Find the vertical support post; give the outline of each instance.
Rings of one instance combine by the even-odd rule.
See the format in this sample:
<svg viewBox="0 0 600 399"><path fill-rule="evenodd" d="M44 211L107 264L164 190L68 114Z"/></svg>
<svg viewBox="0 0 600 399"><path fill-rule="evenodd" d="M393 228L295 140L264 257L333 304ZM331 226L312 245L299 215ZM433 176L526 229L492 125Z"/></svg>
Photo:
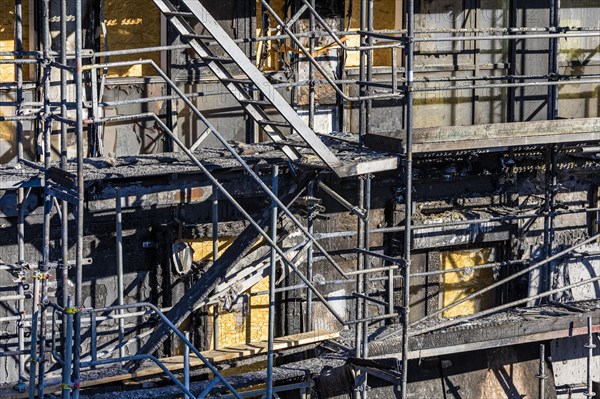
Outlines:
<svg viewBox="0 0 600 399"><path fill-rule="evenodd" d="M62 217L60 223L61 248L60 277L62 295L61 296L62 308L73 307L73 299L69 294L69 202L62 200L61 207ZM60 68L60 115L63 119L60 124L60 167L63 171L67 169L68 142L68 125L64 122L68 119L67 108L68 95L67 84L67 72L64 68ZM66 361L62 371L63 387L69 386L68 392L63 389L63 397L71 398L71 378L73 355L73 315L63 314L62 320L70 330L63 333L63 357ZM67 0L60 0L60 61L62 65L67 65Z"/></svg>
<svg viewBox="0 0 600 399"><path fill-rule="evenodd" d="M540 348L539 362L539 366L537 378L539 379L538 389L539 393L539 399L544 399L545 389L545 379L547 378L545 374L545 345L540 343L539 350Z"/></svg>
<svg viewBox="0 0 600 399"><path fill-rule="evenodd" d="M336 101L338 113L338 119L337 117L338 125L338 131L345 132L349 129L346 128L348 122L346 119L348 114L347 109L348 104L340 94L336 90ZM339 80L344 78L345 63L345 59L347 55L346 51L342 49L341 52L341 61L336 69L336 75ZM340 19L339 29L343 29L350 28L351 20L346 20L346 13ZM337 87L343 92L345 88L345 84L338 84ZM352 115L352 105L350 104L349 110Z"/></svg>
<svg viewBox="0 0 600 399"><path fill-rule="evenodd" d="M372 176L369 174L363 177L365 182L364 195L361 208L364 210L365 217L363 223L363 247L366 251L370 251L370 213L371 191ZM368 348L369 337L368 322L366 321L362 323L362 357L366 359L369 355ZM361 293L367 297L369 293L369 280L368 275L365 274L362 282ZM366 320L369 316L368 303L366 299L362 299L362 317ZM370 257L366 252L361 255L363 258L363 269L370 269ZM362 399L367 399L366 380L360 395ZM372 7L372 0L370 0L371 5Z"/></svg>
<svg viewBox="0 0 600 399"><path fill-rule="evenodd" d="M49 268L50 246L50 227L51 219L50 215L52 208L52 198L48 189L49 173L51 157L51 142L52 124L50 102L51 79L50 52L51 43L49 23L50 19L50 9L49 0L44 0L41 5L41 28L44 64L43 67L43 109L43 135L44 181L44 196L43 237L42 259L40 263L41 287L41 299L42 303L46 299L48 287L47 274ZM46 309L42 305L40 312L38 372L38 397L44 398L45 372Z"/></svg>
<svg viewBox="0 0 600 399"><path fill-rule="evenodd" d="M309 62L309 116L309 120L308 124L311 129L314 129L315 115L315 90L314 67L312 62ZM309 21L310 39L309 37L310 53L311 55L315 53L315 18L314 14L310 11ZM310 4L313 9L315 8L315 0L310 0Z"/></svg>
<svg viewBox="0 0 600 399"><path fill-rule="evenodd" d="M36 376L37 354L37 335L38 331L39 303L39 296L40 292L39 281L36 277L33 281L33 292L31 330L30 357L30 365L29 388L29 399L34 399L36 395L35 391L36 385Z"/></svg>
<svg viewBox="0 0 600 399"><path fill-rule="evenodd" d="M517 58L516 60L517 48L517 40L508 40L509 52L508 56L509 68L508 74L511 76L508 83L515 83L515 79L511 78L516 75L516 66ZM516 122L516 87L509 87L508 90L507 122ZM510 36L515 34L512 28L516 28L517 14L516 0L509 0L508 5L508 26Z"/></svg>
<svg viewBox="0 0 600 399"><path fill-rule="evenodd" d="M102 99L99 99L98 78L98 73L96 69L90 73L91 93L91 105L88 117L94 119L101 117L100 113L99 101ZM102 141L100 131L101 129L101 125L95 124L90 125L92 133L87 137L90 137L88 146L91 157L99 157L103 156ZM95 63L95 58L91 61Z"/></svg>
<svg viewBox="0 0 600 399"><path fill-rule="evenodd" d="M557 146L552 144L551 149L550 159L551 169L551 176L550 199L550 221L549 225L550 229L549 236L549 249L550 255L552 255L555 236L556 207L556 198L558 187L558 178L557 155ZM550 289L550 283L547 288Z"/></svg>
<svg viewBox="0 0 600 399"><path fill-rule="evenodd" d="M190 349L188 345L184 343L183 363L184 373L184 384L185 388L189 391L190 387L190 360L189 362L190 354ZM190 338L190 334L188 330L185 334L185 337L189 342ZM194 398L186 394L189 399L194 399Z"/></svg>
<svg viewBox="0 0 600 399"><path fill-rule="evenodd" d="M69 294L69 233L68 201L61 200L61 212L63 216L61 219L61 255L60 268L61 304L63 308L73 307L72 298ZM73 315L63 314L62 320L67 326L67 331L63 330L63 357L65 360L65 365L62 370L63 390L63 398L71 398L72 353L73 339ZM60 68L60 92L61 102L60 111L62 119L60 133L60 166L62 170L66 170L67 166L68 148L68 127L65 122L68 117L67 106L68 99L67 80L67 72L64 68ZM60 61L62 65L67 65L67 0L60 0Z"/></svg>
<svg viewBox="0 0 600 399"><path fill-rule="evenodd" d="M593 323L591 315L587 320L588 342L585 346L588 350L587 355L587 390L585 396L589 398L596 396L593 390L592 373L593 351L596 346L593 342Z"/></svg>
<svg viewBox="0 0 600 399"><path fill-rule="evenodd" d="M365 84L366 76L366 65L365 54L363 50L359 50L359 79L360 81L359 88L360 97L366 96L367 92L367 85ZM364 137L366 132L367 116L366 101L361 99L359 102L359 141L360 145L364 145ZM360 46L363 47L367 45L367 38L364 33L367 29L367 0L361 0L360 5L360 28L361 32L360 37Z"/></svg>
<svg viewBox="0 0 600 399"><path fill-rule="evenodd" d="M413 118L413 109L414 95L413 91L414 43L414 0L407 0L407 25L406 66L406 142L405 177L406 182L405 203L404 265L403 276L403 304L404 308L402 338L403 336L402 349L402 360L401 399L407 399L408 362L410 311L410 277L412 234L412 168L413 156L412 152Z"/></svg>
<svg viewBox="0 0 600 399"><path fill-rule="evenodd" d="M19 376L19 385L24 384L25 368L25 337L24 328L25 300L22 299L25 293L24 282L19 280L18 286L18 290L20 298L17 303L17 308L21 319L18 323L18 344L19 354L18 358ZM17 230L18 252L18 261L21 266L25 261L24 238L25 232L24 214L25 210L24 205L25 197L23 188L17 189L17 205L18 213ZM23 15L22 0L15 0L15 51L20 54L23 50ZM23 90L23 64L15 63L15 73L17 89L16 96L17 105L16 112L17 116L21 114L21 105L24 99ZM23 121L16 121L17 144L17 157L19 161L23 159Z"/></svg>
<svg viewBox="0 0 600 399"><path fill-rule="evenodd" d="M63 358L64 362L62 374L62 399L69 399L71 396L71 377L72 355L73 322L73 311L75 310L72 306L72 301L71 297L67 297L67 307L65 307L65 315L66 324L63 345L64 345L63 354Z"/></svg>
<svg viewBox="0 0 600 399"><path fill-rule="evenodd" d="M91 356L92 362L98 361L97 360L97 315L95 312L91 312L90 315L90 326L91 344L90 342L91 350ZM92 366L93 369L96 366Z"/></svg>
<svg viewBox="0 0 600 399"><path fill-rule="evenodd" d="M117 277L118 301L119 306L124 304L124 281L123 258L123 244L122 221L122 201L120 188L117 187L115 191L116 221L116 243ZM119 357L125 357L124 336L124 319L120 316L118 320L119 340ZM123 309L119 309L117 314L122 315L123 313Z"/></svg>
<svg viewBox="0 0 600 399"><path fill-rule="evenodd" d="M82 0L75 0L75 61L76 63L74 77L76 89L76 128L75 128L77 152L76 156L77 160L77 185L76 230L77 237L76 246L76 270L75 305L79 310L83 305L82 295L83 275L83 258L84 232L83 228L84 216L84 189L83 166L84 149L83 146L83 104L82 49L83 45L82 26ZM74 340L73 382L75 387L73 391L73 398L78 399L80 392L78 387L80 375L81 327L81 312L77 312L75 316Z"/></svg>
<svg viewBox="0 0 600 399"><path fill-rule="evenodd" d="M545 259L551 256L550 231L551 195L552 166L551 159L552 145L546 145L545 158L545 176L544 207L544 224L543 247L543 255ZM540 292L544 292L549 289L549 267L544 267L539 269L540 281Z"/></svg>
<svg viewBox="0 0 600 399"><path fill-rule="evenodd" d="M172 33L173 30L171 24L167 21L166 16L161 14L161 24L162 38L161 42L165 45L173 45L181 39ZM176 133L177 117L173 118L174 110L176 115L176 100L167 100L165 106L167 116L165 122L169 130ZM164 58L161 59L161 68L166 71L169 79L173 80L173 70L172 65L176 63L175 56L177 52L169 50L162 54ZM168 136L165 143L166 151L171 152L179 151L178 149L174 144L172 138ZM172 96L172 88L168 85L166 85L166 96Z"/></svg>
<svg viewBox="0 0 600 399"><path fill-rule="evenodd" d="M15 51L21 56L23 49L23 13L22 0L15 0ZM17 87L16 98L17 105L16 112L17 116L21 114L21 107L24 100L23 87L23 64L15 63L15 74ZM16 122L17 144L17 151L18 159L21 160L24 154L23 137L23 124L20 120Z"/></svg>
<svg viewBox="0 0 600 399"><path fill-rule="evenodd" d="M362 358L362 348L363 336L367 331L363 331L364 323L357 323L355 329L355 358ZM357 248L364 248L364 220L359 216L357 216ZM363 176L358 178L358 206L361 210L364 209L365 185L365 181ZM364 299L357 296L355 310L357 320L364 318L363 311L364 310L363 305ZM362 294L363 292L365 275L361 273L357 275L356 282L356 292ZM357 271L362 271L364 268L364 258L361 253L357 255Z"/></svg>
<svg viewBox="0 0 600 399"><path fill-rule="evenodd" d="M17 241L19 256L19 264L22 265L25 261L25 208L23 203L25 200L25 191L22 187L17 190L17 207L18 211L17 230ZM19 384L23 384L25 373L25 328L23 324L25 313L25 300L20 298L17 302L17 308L21 319L17 325L18 333L19 359ZM23 52L23 0L15 0L15 51L19 54ZM15 76L17 79L17 105L16 114L21 115L21 105L23 101L23 65L17 63L15 66ZM23 159L23 121L16 121L17 135L17 157L19 161ZM19 297L22 298L25 294L25 287L23 281L19 281Z"/></svg>
<svg viewBox="0 0 600 399"><path fill-rule="evenodd" d="M394 295L395 285L394 281L395 277L394 269L390 269L388 272L388 278L387 282L388 288L387 296L388 306L387 311L389 315L390 315L394 314L395 310L394 303ZM385 260L384 263L385 265Z"/></svg>
<svg viewBox="0 0 600 399"><path fill-rule="evenodd" d="M213 349L219 349L219 304L215 303L213 306Z"/></svg>
<svg viewBox="0 0 600 399"><path fill-rule="evenodd" d="M212 242L213 250L212 248L213 256L213 262L217 260L219 256L219 220L219 195L218 188L213 185L212 202Z"/></svg>
<svg viewBox="0 0 600 399"><path fill-rule="evenodd" d="M307 189L308 203L307 208L308 206L307 227L308 231L311 236L314 232L315 207L313 202L314 198L314 182L312 179L308 185ZM313 331L313 322L312 318L313 310L313 293L311 289L307 287L306 296L307 294L306 313L305 332ZM314 258L313 260L314 251L312 241L307 248L307 278L311 283L313 280L313 266Z"/></svg>
<svg viewBox="0 0 600 399"><path fill-rule="evenodd" d="M19 318L17 325L18 333L18 346L19 354L18 359L19 381L19 386L23 386L25 379L25 330L24 326L25 316L25 286L23 281L20 277L18 284L19 299L17 301L17 307ZM24 235L24 231L20 228L25 225L20 223L25 220L21 216L24 211L23 200L23 189L19 189L18 196L19 219L18 224L18 239L19 243L18 260L19 265L24 266Z"/></svg>
<svg viewBox="0 0 600 399"><path fill-rule="evenodd" d="M398 86L398 74L397 76L398 66L397 54L398 50L397 47L393 47L391 51L392 53L392 94L396 94L398 90L397 84Z"/></svg>
<svg viewBox="0 0 600 399"><path fill-rule="evenodd" d="M274 356L273 345L274 339L275 317L275 291L276 269L276 251L271 247L270 260L269 293L269 313L268 336L267 380L266 398L271 399L273 396L273 378ZM276 245L277 242L277 230L278 210L276 202L272 201L271 208L271 238ZM272 192L278 196L279 176L279 167L275 164L272 168Z"/></svg>
<svg viewBox="0 0 600 399"><path fill-rule="evenodd" d="M557 180L557 149L555 145L546 145L545 165L546 169L545 178L546 182L545 195L545 203L544 207L545 212L544 223L544 253L545 259L553 255L553 247L555 235L555 220ZM547 267L541 269L540 272L543 291L551 289L550 277L551 273L551 269Z"/></svg>
<svg viewBox="0 0 600 399"><path fill-rule="evenodd" d="M219 256L219 217L219 195L218 188L213 184L212 203L212 228L213 262L217 260ZM214 311L213 318L213 348L218 350L219 344L219 328L218 324L219 316L219 305L217 302L213 307Z"/></svg>
<svg viewBox="0 0 600 399"><path fill-rule="evenodd" d="M552 256L553 247L555 216L554 218L555 200L556 178L555 173L556 153L556 148L552 145L548 145L546 159L546 210L547 214L544 221L544 230L545 257ZM559 72L558 61L559 56L558 51L559 41L555 38L549 38L548 65L548 70L549 80L555 79ZM558 86L554 85L548 85L547 108L547 120L555 120L558 116ZM555 30L560 26L560 0L550 0L549 15L549 28ZM550 268L544 268L543 289L546 290L550 289Z"/></svg>
<svg viewBox="0 0 600 399"><path fill-rule="evenodd" d="M559 64L558 60L559 54L559 42L557 38L550 38L549 41L548 64L548 74L551 80L555 80L559 72ZM558 86L554 85L548 85L548 93L547 112L548 120L555 120L558 116ZM549 24L550 30L554 29L554 33L556 33L556 29L560 26L560 0L550 0L550 5L549 9L550 13Z"/></svg>
<svg viewBox="0 0 600 399"><path fill-rule="evenodd" d="M370 49L366 53L366 79L370 84L373 80L373 64L374 50ZM374 0L368 0L367 15L367 29L370 33L374 31L373 21L374 13ZM372 106L372 100L367 100L366 105L365 126L364 135L370 133L370 117ZM367 39L367 45L373 47L373 36L368 34ZM372 91L370 86L367 86L366 91L366 95L371 95Z"/></svg>
<svg viewBox="0 0 600 399"><path fill-rule="evenodd" d="M63 218L61 220L61 276L62 298L61 302L63 307L66 307L69 295L68 284L68 271L69 267L68 256L68 202L63 200L61 206ZM63 119L61 123L60 140L60 163L61 169L65 170L67 166L68 144L67 131L68 127L64 120L68 119L67 110L68 93L67 88L67 72L64 68L60 68L60 75L61 115ZM61 0L60 9L60 41L61 45L60 54L61 64L67 65L67 0Z"/></svg>

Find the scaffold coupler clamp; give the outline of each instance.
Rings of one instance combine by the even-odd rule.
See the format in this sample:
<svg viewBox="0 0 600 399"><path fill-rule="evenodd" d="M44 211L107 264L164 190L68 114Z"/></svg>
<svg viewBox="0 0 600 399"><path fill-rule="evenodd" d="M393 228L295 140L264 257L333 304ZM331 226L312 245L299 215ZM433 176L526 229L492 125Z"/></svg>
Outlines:
<svg viewBox="0 0 600 399"><path fill-rule="evenodd" d="M35 272L32 277L34 279L42 281L45 280L49 280L52 276L50 273L46 272Z"/></svg>
<svg viewBox="0 0 600 399"><path fill-rule="evenodd" d="M596 345L592 343L588 343L590 344L585 344L584 347L588 349L592 349L596 348Z"/></svg>
<svg viewBox="0 0 600 399"><path fill-rule="evenodd" d="M64 309L64 313L73 315L78 313L79 311L79 309L75 307L65 307Z"/></svg>
<svg viewBox="0 0 600 399"><path fill-rule="evenodd" d="M61 390L66 391L64 390L69 390L69 391L74 389L75 388L74 384L61 383Z"/></svg>
<svg viewBox="0 0 600 399"><path fill-rule="evenodd" d="M541 379L539 380L544 380L548 378L547 374L543 373L543 374L538 373L537 375L536 373L536 378Z"/></svg>

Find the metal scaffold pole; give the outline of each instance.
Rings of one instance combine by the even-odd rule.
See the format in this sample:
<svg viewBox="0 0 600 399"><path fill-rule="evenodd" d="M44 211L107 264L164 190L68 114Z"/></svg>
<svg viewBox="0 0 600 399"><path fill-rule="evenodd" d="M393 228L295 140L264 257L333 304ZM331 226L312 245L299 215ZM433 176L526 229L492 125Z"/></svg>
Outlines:
<svg viewBox="0 0 600 399"><path fill-rule="evenodd" d="M44 63L43 68L43 131L42 135L43 145L44 179L43 232L43 237L42 258L39 266L41 283L40 302L41 306L40 310L38 373L38 397L43 398L45 391L45 368L47 359L45 355L46 333L46 308L44 304L47 300L50 254L50 230L52 203L52 197L49 190L49 176L51 156L51 141L52 127L51 108L50 104L51 98L51 62L50 55L51 51L50 22L50 4L49 0L44 0L41 5L42 25L42 39Z"/></svg>
<svg viewBox="0 0 600 399"><path fill-rule="evenodd" d="M33 285L31 329L30 356L29 385L29 399L34 399L36 395L36 376L38 331L39 305L39 297L40 291L38 279L34 277Z"/></svg>
<svg viewBox="0 0 600 399"><path fill-rule="evenodd" d="M122 212L122 197L120 188L116 188L115 208L116 224L116 243L117 277L117 283L118 305L124 305L124 281L123 248L123 235ZM124 320L121 316L118 320L119 340L119 357L125 357L125 335ZM123 310L119 310L119 315L123 314Z"/></svg>
<svg viewBox="0 0 600 399"><path fill-rule="evenodd" d="M63 307L67 307L67 301L69 297L68 277L69 263L68 210L68 201L61 199L61 212L62 216L61 223L61 276L62 298L61 303ZM60 83L61 109L60 113L62 117L60 135L60 166L62 170L66 170L67 166L68 152L68 126L66 122L68 115L68 111L67 104L68 100L67 79L67 72L64 68L60 68ZM61 0L60 9L60 59L62 65L67 65L67 0Z"/></svg>
<svg viewBox="0 0 600 399"><path fill-rule="evenodd" d="M357 248L364 249L364 219L361 214L357 215ZM358 324L356 327L356 357L362 357L362 338L364 333L363 329L363 324ZM362 212L364 208L364 201L365 183L363 177L358 177L358 209ZM362 294L364 274L360 273L357 277L356 291ZM356 307L356 319L363 319L363 308L361 305L362 299L358 299ZM364 268L364 257L359 255L357 258L357 271L362 271Z"/></svg>
<svg viewBox="0 0 600 399"><path fill-rule="evenodd" d="M538 376L537 374L538 382L538 388L539 396L538 394L539 399L544 399L545 395L544 396L545 390L545 380L547 377L545 371L545 345L540 343L539 350L539 359Z"/></svg>
<svg viewBox="0 0 600 399"><path fill-rule="evenodd" d="M268 329L268 342L267 365L267 383L266 398L269 399L273 398L273 382L275 323L275 290L277 253L272 247L270 252L269 295L269 306ZM271 221L270 232L273 243L277 243L277 231L278 209L277 204L273 201L271 204ZM277 195L279 190L279 167L275 164L272 168L272 192Z"/></svg>
<svg viewBox="0 0 600 399"><path fill-rule="evenodd" d="M308 76L309 92L309 111L308 124L311 129L314 129L315 119L316 106L315 101L315 78L314 67L313 63L309 62ZM309 20L309 28L310 32L315 32L315 17L313 13L310 13ZM314 55L315 49L315 38L312 34L309 40L309 45L310 53ZM311 7L315 8L315 0L310 0Z"/></svg>
<svg viewBox="0 0 600 399"><path fill-rule="evenodd" d="M20 353L18 357L19 383L18 381L19 390L24 389L25 379L25 330L24 326L25 306L25 300L20 298L17 302L17 309L21 319L17 325L18 333L18 349ZM25 189L20 187L17 191L17 207L18 211L17 230L18 259L18 263L22 268L25 263ZM15 51L20 54L23 50L23 9L22 0L15 0ZM23 84L23 65L19 63L15 64L16 85L16 114L20 116L22 102L24 101ZM24 156L23 137L23 121L16 121L17 159L21 162ZM18 285L18 292L21 297L25 294L25 289L24 276L20 277Z"/></svg>
<svg viewBox="0 0 600 399"><path fill-rule="evenodd" d="M360 358L364 358L363 347L363 341L368 333L365 328L369 324L365 323L357 323L355 326L355 357ZM364 225L365 221L362 213L357 215L357 248L363 249L365 246L365 230ZM362 212L364 208L365 192L365 180L362 176L358 178L358 207ZM356 319L360 320L366 317L364 313L365 309L363 305L365 301L364 297L357 296L355 305ZM361 273L356 277L356 291L359 295L363 295L364 281L368 277ZM366 398L366 380L363 384L357 387L357 397L364 399ZM365 258L360 252L357 256L357 271L362 272L364 269L364 262Z"/></svg>
<svg viewBox="0 0 600 399"><path fill-rule="evenodd" d="M59 269L61 274L60 278L61 294L61 306L72 309L73 305L69 290L69 206L68 201L61 199L61 259ZM67 314L63 316L63 322L68 328L62 330L62 352L65 365L62 370L63 392L63 398L71 398L71 387L73 352L73 328L74 314ZM61 67L60 72L60 113L62 120L60 124L60 167L64 172L67 168L68 150L68 126L66 122L68 115L68 111L67 104L68 100L67 77L67 70ZM67 50L68 52L67 39L68 35L67 28L67 0L61 0L60 5L60 61L63 66L67 66Z"/></svg>
<svg viewBox="0 0 600 399"><path fill-rule="evenodd" d="M368 122L367 109L367 100L361 99L359 103L359 120L358 124L359 134L359 143L364 145L364 139L367 129ZM360 97L366 97L368 92L368 87L366 84L366 71L367 61L366 52L362 51L359 51L359 63ZM360 9L359 24L361 33L360 38L360 46L367 46L367 36L363 33L367 31L368 26L367 21L367 9L368 7L367 0L360 0Z"/></svg>
<svg viewBox="0 0 600 399"><path fill-rule="evenodd" d="M369 324L368 320L370 316L368 303L370 278L367 273L370 268L370 217L372 178L371 174L359 178L361 187L360 191L362 195L358 206L363 210L364 218L359 217L360 222L358 228L363 230L359 235L359 238L362 234L362 246L357 247L365 251L358 254L359 259L362 258L361 269L365 271L365 274L358 274L357 279L359 286L358 294L363 298L357 297L357 301L361 309L361 317L364 321L360 327L362 334L362 341L357 343L357 348L361 346L360 357L366 359L369 355ZM365 380L360 392L361 399L367 399L368 393L368 380Z"/></svg>
<svg viewBox="0 0 600 399"><path fill-rule="evenodd" d="M585 396L589 398L595 397L595 394L593 390L593 364L594 348L597 346L594 344L593 325L593 320L590 315L587 319L587 344L584 346L587 350L586 378L586 391Z"/></svg>
<svg viewBox="0 0 600 399"><path fill-rule="evenodd" d="M83 168L84 148L83 143L84 139L83 134L83 73L82 50L83 46L82 21L82 0L75 0L75 71L74 75L76 96L75 100L76 112L75 128L77 152L76 156L77 164L77 192L76 221L76 258L75 262L76 272L75 295L75 307L79 309L83 307L82 288L83 282L83 278L84 212L84 183ZM73 388L73 398L78 399L80 391L79 387L81 360L81 340L82 336L81 327L81 312L75 313L74 337Z"/></svg>
<svg viewBox="0 0 600 399"><path fill-rule="evenodd" d="M405 180L405 220L404 245L403 297L402 344L401 397L407 399L408 364L410 311L410 282L411 276L410 269L411 263L412 229L412 175L413 161L412 146L413 124L413 105L414 100L412 88L413 84L414 49L414 0L407 0L407 14L406 27L407 31L406 56L406 92L405 103L406 111L405 115L406 119L405 123L406 129Z"/></svg>
<svg viewBox="0 0 600 399"><path fill-rule="evenodd" d="M212 201L212 210L211 214L212 220L212 258L213 262L217 261L219 254L219 192L217 187L213 184ZM219 349L219 303L213 305L213 349Z"/></svg>
<svg viewBox="0 0 600 399"><path fill-rule="evenodd" d="M72 298L68 296L63 320L65 320L65 331L63 343L63 357L64 363L62 373L62 399L70 399L72 386L71 382L73 339L73 314L78 311L72 307Z"/></svg>
<svg viewBox="0 0 600 399"><path fill-rule="evenodd" d="M309 234L314 235L314 221L316 214L314 200L314 189L315 183L313 179L308 183L307 192L307 197L308 201L307 206L307 227ZM307 288L306 293L306 318L304 332L313 331L313 322L312 318L313 314L313 294L311 290ZM307 269L306 276L309 281L313 282L313 275L314 271L313 267L314 259L314 252L312 244L310 242L307 251Z"/></svg>

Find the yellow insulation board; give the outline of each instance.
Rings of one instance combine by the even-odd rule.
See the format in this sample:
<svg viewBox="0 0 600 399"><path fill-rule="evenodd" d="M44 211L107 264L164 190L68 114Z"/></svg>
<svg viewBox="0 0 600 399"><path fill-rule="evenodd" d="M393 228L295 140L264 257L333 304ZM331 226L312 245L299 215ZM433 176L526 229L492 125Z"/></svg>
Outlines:
<svg viewBox="0 0 600 399"><path fill-rule="evenodd" d="M152 0L106 0L104 12L109 50L119 50L139 48L161 46L161 19L160 12ZM136 77L157 75L151 65L135 65L131 66L112 68L108 71L110 77ZM130 55L110 57L110 62L133 60L152 59L160 67L160 52Z"/></svg>
<svg viewBox="0 0 600 399"><path fill-rule="evenodd" d="M15 42L14 38L15 34L15 4L14 0L0 0L0 51L15 51ZM29 12L28 1L23 1L23 47L26 51L28 48L29 34ZM15 69L14 65L0 65L0 81L5 82L15 81ZM25 77L27 77L27 71L28 67L24 65ZM4 59L9 57L0 57Z"/></svg>
<svg viewBox="0 0 600 399"><path fill-rule="evenodd" d="M441 265L443 270L460 269L468 268L463 272L444 274L443 287L443 308L467 296L480 289L492 284L494 281L492 269L468 270L469 267L480 265L493 262L494 252L492 248L441 252ZM443 317L454 317L470 315L493 306L494 302L494 292L490 291L479 297L465 302L449 309L443 313Z"/></svg>
<svg viewBox="0 0 600 399"><path fill-rule="evenodd" d="M15 5L14 0L0 0L0 52L15 51ZM16 138L16 125L12 122L0 122L0 158L3 163L9 160L15 155L16 150L15 146ZM29 30L29 12L28 1L23 1L23 49L28 50ZM13 82L16 80L15 71L15 66L10 64L2 64L0 67L0 82ZM14 115L15 107L0 107L0 116L7 116ZM15 96L6 94L4 101L12 101L16 100ZM29 67L24 65L24 78L27 80ZM9 59L12 57L0 57L3 59Z"/></svg>
<svg viewBox="0 0 600 399"><path fill-rule="evenodd" d="M268 295L250 296L246 311L240 311L226 312L219 308L218 323L218 344L220 348L264 340L268 338ZM189 241L194 251L194 261L212 261L212 239L206 239ZM269 290L269 279L267 276L249 290L250 293L265 291ZM219 255L230 246L236 237L219 237ZM208 306L209 320L212 320L214 313L214 306ZM213 349L213 333L211 330L209 340L211 344L211 349Z"/></svg>
<svg viewBox="0 0 600 399"><path fill-rule="evenodd" d="M279 61L280 55L277 49L274 47L272 42L257 42L257 54L262 54L263 46L267 46L267 57L265 61L263 69L271 71L274 70L279 70ZM260 0L256 0L256 10L257 14L256 25L256 36L271 36L276 34L277 22L273 19L271 14L267 13L270 23L270 29L266 32L262 32L262 22L263 10ZM271 0L270 5L271 7L279 17L285 20L283 12L284 0Z"/></svg>
<svg viewBox="0 0 600 399"><path fill-rule="evenodd" d="M401 29L402 25L402 2L395 0L375 0L373 3L373 26L375 30L394 30ZM373 57L373 65L378 66L391 66L392 54L391 49L374 50ZM351 1L352 5L352 17L350 23L350 30L358 30L360 27L360 1L355 1L345 0L345 9L347 11ZM358 67L360 62L359 52L348 52L346 62L346 67ZM349 46L360 46L360 41L359 36L353 34L346 43ZM398 60L402 53L398 50L397 54Z"/></svg>

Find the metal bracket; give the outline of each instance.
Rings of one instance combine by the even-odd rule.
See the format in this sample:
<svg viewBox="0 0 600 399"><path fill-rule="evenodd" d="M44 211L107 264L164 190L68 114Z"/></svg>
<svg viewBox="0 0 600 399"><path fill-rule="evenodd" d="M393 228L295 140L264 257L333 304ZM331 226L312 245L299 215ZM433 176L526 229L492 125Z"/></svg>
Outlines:
<svg viewBox="0 0 600 399"><path fill-rule="evenodd" d="M22 380L18 380L20 381L15 385L14 384L13 389L20 393L26 392L27 386Z"/></svg>

